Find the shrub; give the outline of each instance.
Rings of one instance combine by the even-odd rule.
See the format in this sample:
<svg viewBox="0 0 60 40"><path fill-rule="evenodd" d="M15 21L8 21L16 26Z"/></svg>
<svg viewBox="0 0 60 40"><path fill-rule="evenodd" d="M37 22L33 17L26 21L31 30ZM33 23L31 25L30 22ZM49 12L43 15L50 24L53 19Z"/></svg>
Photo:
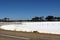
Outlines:
<svg viewBox="0 0 60 40"><path fill-rule="evenodd" d="M33 31L33 33L40 33L37 31Z"/></svg>

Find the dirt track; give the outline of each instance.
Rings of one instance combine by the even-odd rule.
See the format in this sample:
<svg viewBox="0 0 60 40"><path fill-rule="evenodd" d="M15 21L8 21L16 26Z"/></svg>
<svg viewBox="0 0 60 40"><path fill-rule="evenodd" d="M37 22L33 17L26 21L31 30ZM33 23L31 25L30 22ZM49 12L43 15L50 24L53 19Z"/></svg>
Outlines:
<svg viewBox="0 0 60 40"><path fill-rule="evenodd" d="M13 36L22 37L29 38L29 40L60 40L60 35L55 35L47 34L37 33L33 33L29 32L31 33L21 32L10 31L0 30L0 34L13 35ZM0 35L0 40L28 40L26 39L21 39L10 37Z"/></svg>

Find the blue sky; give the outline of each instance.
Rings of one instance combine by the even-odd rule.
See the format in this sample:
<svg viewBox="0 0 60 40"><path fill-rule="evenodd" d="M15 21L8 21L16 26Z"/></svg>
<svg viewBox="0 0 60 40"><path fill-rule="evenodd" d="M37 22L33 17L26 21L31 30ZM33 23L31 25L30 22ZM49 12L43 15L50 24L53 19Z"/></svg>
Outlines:
<svg viewBox="0 0 60 40"><path fill-rule="evenodd" d="M60 0L0 0L0 18L8 17L12 19L31 19L32 17L39 16L37 17L42 16L46 16L51 15L56 16L60 16Z"/></svg>

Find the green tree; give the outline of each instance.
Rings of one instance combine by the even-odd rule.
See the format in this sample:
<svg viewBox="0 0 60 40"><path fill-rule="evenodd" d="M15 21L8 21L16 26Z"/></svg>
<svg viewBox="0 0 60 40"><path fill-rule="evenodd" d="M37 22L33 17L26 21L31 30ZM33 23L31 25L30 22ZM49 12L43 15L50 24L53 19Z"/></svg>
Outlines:
<svg viewBox="0 0 60 40"><path fill-rule="evenodd" d="M3 17L3 21L9 21L9 18L5 17L4 19Z"/></svg>
<svg viewBox="0 0 60 40"><path fill-rule="evenodd" d="M55 17L56 21L60 21L60 17Z"/></svg>
<svg viewBox="0 0 60 40"><path fill-rule="evenodd" d="M41 21L44 21L44 17L42 16L43 17L39 17L40 22Z"/></svg>
<svg viewBox="0 0 60 40"><path fill-rule="evenodd" d="M53 16L48 16L44 19L46 19L46 21L55 21L55 17Z"/></svg>
<svg viewBox="0 0 60 40"><path fill-rule="evenodd" d="M33 20L31 21L39 21L39 17L35 17L31 19Z"/></svg>

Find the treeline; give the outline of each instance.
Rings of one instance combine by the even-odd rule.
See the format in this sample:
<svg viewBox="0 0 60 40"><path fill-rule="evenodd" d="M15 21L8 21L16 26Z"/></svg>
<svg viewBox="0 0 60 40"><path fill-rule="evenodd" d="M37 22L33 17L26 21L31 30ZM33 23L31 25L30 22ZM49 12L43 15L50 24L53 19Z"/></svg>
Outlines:
<svg viewBox="0 0 60 40"><path fill-rule="evenodd" d="M9 20L11 19L6 17L2 19L0 19L0 22L17 22L28 21L33 21L31 22L36 21L60 21L60 17L50 16L45 16L47 17L41 16L43 17L36 17L38 16L34 17L30 20Z"/></svg>
<svg viewBox="0 0 60 40"><path fill-rule="evenodd" d="M50 16L42 17L44 16L40 17L36 17L32 18L32 21L60 21L60 17Z"/></svg>

